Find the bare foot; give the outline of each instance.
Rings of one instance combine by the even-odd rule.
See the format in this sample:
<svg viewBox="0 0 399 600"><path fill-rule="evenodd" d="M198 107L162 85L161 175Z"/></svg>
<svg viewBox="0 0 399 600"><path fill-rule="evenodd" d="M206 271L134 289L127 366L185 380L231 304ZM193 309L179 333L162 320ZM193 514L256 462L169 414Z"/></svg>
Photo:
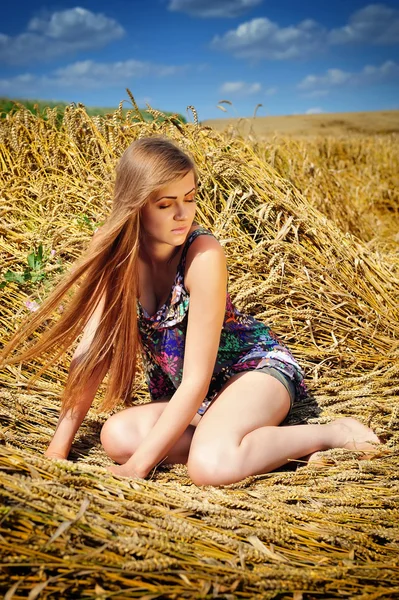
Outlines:
<svg viewBox="0 0 399 600"><path fill-rule="evenodd" d="M379 439L373 431L356 419L349 417L345 417L334 420L332 423L328 424L335 429L337 433L337 441L339 445L335 446L351 450L366 452L371 450L374 454L377 450L376 445L381 443Z"/></svg>
<svg viewBox="0 0 399 600"><path fill-rule="evenodd" d="M349 417L344 417L335 420L328 424L332 433L332 443L331 448L342 448L353 451L359 451L360 455L356 458L362 460L370 458L378 452L378 446L381 442L374 432L356 419ZM327 464L333 462L320 452L315 452L304 457L309 462L317 462L321 464Z"/></svg>

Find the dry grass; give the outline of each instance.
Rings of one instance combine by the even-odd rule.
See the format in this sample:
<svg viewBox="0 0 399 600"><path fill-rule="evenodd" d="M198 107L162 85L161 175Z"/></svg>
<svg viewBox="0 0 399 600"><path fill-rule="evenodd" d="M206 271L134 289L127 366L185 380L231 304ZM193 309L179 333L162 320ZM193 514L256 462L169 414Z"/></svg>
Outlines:
<svg viewBox="0 0 399 600"><path fill-rule="evenodd" d="M275 134L293 137L334 136L344 137L350 135L380 135L393 133L399 134L399 110L358 112L340 113L304 114L281 116L256 116L256 118L228 118L205 120L202 125L210 126L219 131L223 131L228 127L238 129L244 137L251 133L269 138ZM227 109L230 114L235 109Z"/></svg>
<svg viewBox="0 0 399 600"><path fill-rule="evenodd" d="M5 341L29 311L24 304L27 299L40 301L61 275L56 271L58 257L67 269L85 248L95 225L109 214L114 164L128 143L139 136L165 132L194 154L202 178L197 220L213 231L224 245L230 267L229 290L237 307L268 323L286 341L306 371L311 397L293 412L290 423L322 423L343 415L354 416L375 430L384 443L376 459L360 462L356 453L339 450L327 451L325 467L304 466L297 461L273 473L249 477L237 484L218 488L193 486L185 465L160 465L147 480L114 478L103 468L110 462L99 444L99 431L107 415L95 411L103 386L78 433L68 463L43 458L57 421L60 391L65 381L71 354L43 375L29 394L26 389L27 380L44 359L0 371L1 398L0 493L1 497L0 586L12 598L296 598L391 598L399 596L398 549L399 308L397 178L397 136L312 140L273 139L272 143L241 139L231 131L224 134L196 125L132 123L118 111L110 118L89 118L82 108L69 108L60 130L51 116L47 122L22 111L0 123L1 190L0 271L22 272L28 252L42 241L48 255L52 247L57 253L42 266L47 278L31 287L9 282L2 290L0 334ZM149 400L142 376L131 400L140 404Z"/></svg>

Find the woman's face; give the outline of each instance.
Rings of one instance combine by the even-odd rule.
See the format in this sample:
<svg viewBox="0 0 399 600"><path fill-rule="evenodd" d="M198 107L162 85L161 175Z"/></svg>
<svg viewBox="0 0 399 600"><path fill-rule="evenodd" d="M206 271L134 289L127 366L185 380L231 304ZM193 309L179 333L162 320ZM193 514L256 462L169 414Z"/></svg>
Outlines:
<svg viewBox="0 0 399 600"><path fill-rule="evenodd" d="M183 178L174 181L161 189L148 200L141 210L141 216L142 228L145 234L146 238L154 242L162 242L177 246L182 244L194 220L196 209L196 202L195 197L196 191L195 186L194 171L189 171ZM184 228L180 231L173 231L179 228Z"/></svg>

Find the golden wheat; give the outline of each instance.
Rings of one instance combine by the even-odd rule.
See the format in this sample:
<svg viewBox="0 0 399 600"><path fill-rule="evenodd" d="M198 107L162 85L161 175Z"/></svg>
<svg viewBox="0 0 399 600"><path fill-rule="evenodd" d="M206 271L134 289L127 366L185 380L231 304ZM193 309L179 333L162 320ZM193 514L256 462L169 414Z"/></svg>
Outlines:
<svg viewBox="0 0 399 600"><path fill-rule="evenodd" d="M43 266L44 279L30 287L10 282L1 291L0 331L5 342L30 311L25 302L41 302L60 276L57 260L67 270L87 245L94 230L110 211L114 166L127 145L135 138L165 132L193 154L201 176L197 220L216 233L225 250L229 266L229 291L237 307L266 322L285 340L304 368L311 395L290 417L289 423L324 423L339 415L353 415L372 428L384 442L376 458L359 462L355 453L337 449L325 452L326 466L301 465L300 461L268 474L248 477L244 481L220 488L193 486L185 465L161 465L147 480L114 478L104 469L109 462L98 440L106 415L95 410L106 380L77 435L69 461L53 461L42 456L57 423L59 394L66 380L71 353L41 376L30 393L26 392L27 381L45 357L0 371L0 492L1 498L0 587L10 598L297 598L392 598L399 595L398 552L399 548L398 469L399 382L398 167L396 136L308 140L278 139L262 142L200 126L193 106L194 124L183 125L172 117L148 122L133 120L138 110L132 97L134 109L124 116L121 107L106 117L89 117L82 105L67 107L61 127L52 108L44 119L21 109L0 123L1 205L0 236L0 274L24 272L27 254L42 242L49 258ZM138 404L149 401L142 371L131 401Z"/></svg>

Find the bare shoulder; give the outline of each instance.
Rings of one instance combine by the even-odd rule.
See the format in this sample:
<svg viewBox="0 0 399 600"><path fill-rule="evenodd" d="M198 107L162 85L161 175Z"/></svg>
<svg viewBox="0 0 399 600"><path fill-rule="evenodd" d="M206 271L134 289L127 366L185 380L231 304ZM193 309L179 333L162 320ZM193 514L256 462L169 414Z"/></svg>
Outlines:
<svg viewBox="0 0 399 600"><path fill-rule="evenodd" d="M191 288L199 278L203 279L212 276L223 279L227 271L226 256L223 248L218 240L214 236L206 235L198 235L188 248L186 257L185 280L185 286L189 292Z"/></svg>

